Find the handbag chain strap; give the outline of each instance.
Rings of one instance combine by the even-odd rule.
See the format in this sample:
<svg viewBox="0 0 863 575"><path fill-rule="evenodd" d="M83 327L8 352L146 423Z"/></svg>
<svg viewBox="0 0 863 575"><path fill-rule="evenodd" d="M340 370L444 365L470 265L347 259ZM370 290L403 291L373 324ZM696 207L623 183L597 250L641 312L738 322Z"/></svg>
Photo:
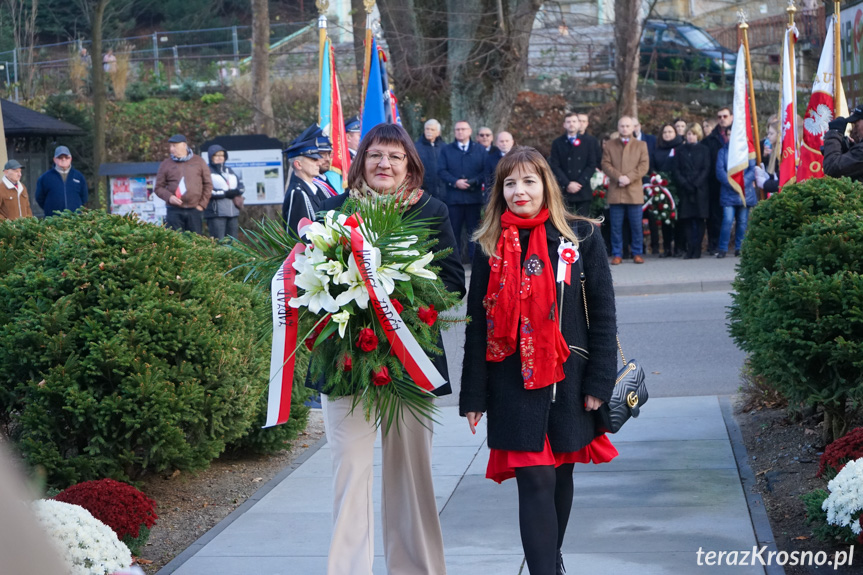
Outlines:
<svg viewBox="0 0 863 575"><path fill-rule="evenodd" d="M585 275L583 271L580 274L580 280L582 296L584 307L586 322L589 331L590 327L589 316L585 288ZM617 346L624 366L627 362L620 343L619 337L616 333L616 338Z"/></svg>

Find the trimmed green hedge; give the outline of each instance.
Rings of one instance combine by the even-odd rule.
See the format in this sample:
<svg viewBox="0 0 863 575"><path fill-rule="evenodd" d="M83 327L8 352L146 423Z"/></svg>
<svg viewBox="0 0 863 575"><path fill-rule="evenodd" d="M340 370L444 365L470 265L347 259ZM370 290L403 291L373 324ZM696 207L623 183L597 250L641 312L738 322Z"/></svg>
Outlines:
<svg viewBox="0 0 863 575"><path fill-rule="evenodd" d="M45 467L50 485L64 487L80 481L107 477L128 481L147 471L203 469L231 443L239 445L257 423L265 400L269 361L269 337L264 333L271 314L267 294L241 281L242 276L224 274L240 262L235 252L200 236L179 233L124 217L94 211L56 216L45 220L23 219L0 224L0 418L30 465ZM305 425L304 391L296 392L295 424L265 431L254 430L254 444L280 444Z"/></svg>

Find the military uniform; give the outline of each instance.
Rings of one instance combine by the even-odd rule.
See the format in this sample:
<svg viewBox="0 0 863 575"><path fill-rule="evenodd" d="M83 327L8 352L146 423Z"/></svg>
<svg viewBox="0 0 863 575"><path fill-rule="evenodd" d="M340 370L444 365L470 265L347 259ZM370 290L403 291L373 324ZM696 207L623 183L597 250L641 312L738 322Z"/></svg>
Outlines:
<svg viewBox="0 0 863 575"><path fill-rule="evenodd" d="M328 195L315 184L304 180L291 169L291 175L286 188L282 211L282 216L286 224L287 229L297 232L298 223L303 218L314 220L321 203ZM303 156L317 160L321 159L315 138L309 134L310 130L307 129L285 149L285 154L291 164L296 157Z"/></svg>

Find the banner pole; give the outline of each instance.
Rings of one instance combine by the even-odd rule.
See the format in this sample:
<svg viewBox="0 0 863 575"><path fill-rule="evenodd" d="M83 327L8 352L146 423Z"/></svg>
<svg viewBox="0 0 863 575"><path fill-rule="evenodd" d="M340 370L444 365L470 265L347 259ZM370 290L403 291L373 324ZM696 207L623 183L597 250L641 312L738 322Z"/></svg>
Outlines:
<svg viewBox="0 0 863 575"><path fill-rule="evenodd" d="M364 106L369 79L369 74L371 61L372 29L372 12L376 3L375 0L364 0L364 6L366 13L365 39L364 46L365 47L363 69L363 80L360 104L361 109L360 114L361 119Z"/></svg>
<svg viewBox="0 0 863 575"><path fill-rule="evenodd" d="M319 73L318 77L319 95L318 105L319 115L318 121L320 124L320 111L322 103L322 96L323 76L324 72L323 67L325 46L327 37L327 21L326 12L329 6L329 0L316 0L316 4L319 14L318 22L319 36Z"/></svg>
<svg viewBox="0 0 863 575"><path fill-rule="evenodd" d="M747 77L749 85L749 90L750 108L752 119L753 136L755 141L756 165L762 164L759 129L758 125L754 87L752 70L749 50L748 33L747 35L748 25L744 20L739 26L742 31L743 37L745 59L745 63L747 70Z"/></svg>
<svg viewBox="0 0 863 575"><path fill-rule="evenodd" d="M834 85L834 118L839 116L840 111L840 97L839 97L841 86L841 51L840 16L840 0L834 0L834 77L833 81Z"/></svg>

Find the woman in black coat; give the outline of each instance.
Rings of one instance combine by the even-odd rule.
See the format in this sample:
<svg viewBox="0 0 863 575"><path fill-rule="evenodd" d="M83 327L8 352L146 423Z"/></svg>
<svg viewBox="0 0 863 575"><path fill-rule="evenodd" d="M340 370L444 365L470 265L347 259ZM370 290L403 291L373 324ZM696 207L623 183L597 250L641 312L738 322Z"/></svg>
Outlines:
<svg viewBox="0 0 863 575"><path fill-rule="evenodd" d="M561 548L572 502L574 462L606 462L618 454L605 435L597 430L597 409L611 397L616 375L616 319L612 280L604 243L593 221L566 213L556 181L545 159L533 148L516 148L500 160L482 224L473 237L481 248L474 256L467 311L470 321L467 327L459 412L467 418L472 431L484 412L488 414L488 442L491 452L486 477L500 482L514 475L518 483L521 537L530 572L535 575L563 574ZM556 282L557 269L569 260L572 283ZM583 286L589 312L589 330L582 290Z"/></svg>
<svg viewBox="0 0 863 575"><path fill-rule="evenodd" d="M431 474L432 419L420 420L405 416L390 430L382 430L382 506L384 553L389 573L439 573L445 564L443 543ZM322 389L322 403L327 439L332 448L334 505L333 530L327 569L327 575L371 575L374 555L372 497L374 443L377 433L374 423L366 420L362 409L352 409L352 397L329 398ZM440 268L439 276L448 291L465 295L465 274L459 258L446 206L420 187L423 181L423 167L415 147L405 130L397 124L380 124L369 131L360 143L348 175L349 193L324 200L321 210L338 210L348 197L371 199L380 195L394 195L405 214L418 213L419 219L427 219L432 230L430 237L438 240L432 251L452 250L448 256L435 262ZM444 379L448 379L446 357L440 354L431 360ZM434 391L437 396L452 393L448 383Z"/></svg>
<svg viewBox="0 0 863 575"><path fill-rule="evenodd" d="M685 136L686 142L677 149L677 159L672 175L678 195L678 225L688 233L688 247L684 259L697 259L701 257L701 251L706 221L709 215L709 196L708 179L710 172L710 150L700 142L702 135L701 126L695 123L689 126Z"/></svg>
<svg viewBox="0 0 863 575"><path fill-rule="evenodd" d="M656 171L668 177L672 175L676 162L677 151L683 143L683 138L677 134L673 124L664 124L654 152L654 163ZM674 223L668 224L662 222L663 253L658 256L664 258L676 256L681 258L685 252L686 242L686 236L682 233L681 228Z"/></svg>

